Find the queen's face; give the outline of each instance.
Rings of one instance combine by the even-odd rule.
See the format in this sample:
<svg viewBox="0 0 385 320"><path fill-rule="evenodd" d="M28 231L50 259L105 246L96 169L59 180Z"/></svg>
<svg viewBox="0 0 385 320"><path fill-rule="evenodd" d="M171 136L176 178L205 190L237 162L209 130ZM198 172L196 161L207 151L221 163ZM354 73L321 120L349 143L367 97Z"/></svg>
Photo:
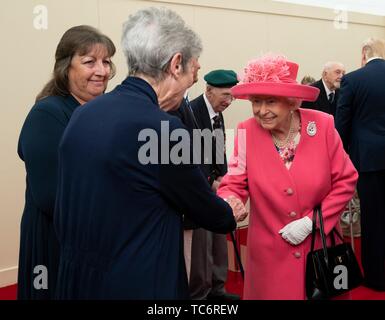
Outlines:
<svg viewBox="0 0 385 320"><path fill-rule="evenodd" d="M258 123L265 129L271 131L277 131L281 130L286 127L287 123L290 122L290 111L293 110L293 106L289 102L287 99L279 97L273 96L254 96L250 98L252 105L253 113Z"/></svg>

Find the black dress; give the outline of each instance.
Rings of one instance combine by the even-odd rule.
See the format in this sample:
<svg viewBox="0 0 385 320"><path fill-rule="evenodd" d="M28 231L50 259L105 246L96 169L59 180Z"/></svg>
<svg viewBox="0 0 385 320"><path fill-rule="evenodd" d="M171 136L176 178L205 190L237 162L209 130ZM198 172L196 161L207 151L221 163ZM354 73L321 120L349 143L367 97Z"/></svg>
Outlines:
<svg viewBox="0 0 385 320"><path fill-rule="evenodd" d="M61 97L56 95L39 100L32 108L27 117L20 134L18 146L18 154L25 163L26 171L26 182L25 205L21 223L19 262L18 275L18 299L52 299L54 295L59 259L59 251L58 242L53 227L53 214L56 196L58 159L57 155L59 143L63 133L75 108L79 106L79 102L72 96ZM45 289L45 282L42 277L47 274L47 289ZM43 271L45 266L47 273Z"/></svg>

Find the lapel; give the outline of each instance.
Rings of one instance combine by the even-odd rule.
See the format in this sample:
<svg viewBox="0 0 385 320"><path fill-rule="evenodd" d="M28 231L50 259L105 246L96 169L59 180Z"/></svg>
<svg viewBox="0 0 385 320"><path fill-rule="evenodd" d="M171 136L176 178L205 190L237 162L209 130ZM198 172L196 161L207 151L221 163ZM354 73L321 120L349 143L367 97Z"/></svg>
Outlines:
<svg viewBox="0 0 385 320"><path fill-rule="evenodd" d="M337 89L335 91L334 104L338 99L339 95L339 91L341 90Z"/></svg>
<svg viewBox="0 0 385 320"><path fill-rule="evenodd" d="M335 109L337 98L337 89L335 92L335 96L332 105L329 101L325 88L323 84L322 79L318 81L317 80L315 87L319 88L320 89L320 93L318 98L315 103L316 109L330 114L335 114Z"/></svg>
<svg viewBox="0 0 385 320"><path fill-rule="evenodd" d="M225 134L225 129L224 118L222 112L219 113L220 120L221 118L222 128Z"/></svg>
<svg viewBox="0 0 385 320"><path fill-rule="evenodd" d="M196 119L193 111L189 100L186 97L184 105L184 110L186 114L187 118L188 116L191 122L191 125L193 129L198 129L199 127L199 126Z"/></svg>
<svg viewBox="0 0 385 320"><path fill-rule="evenodd" d="M324 106L328 106L329 104L328 98L326 92L326 91L322 82L322 80L320 80L318 88L320 89L319 99L318 103L321 107Z"/></svg>
<svg viewBox="0 0 385 320"><path fill-rule="evenodd" d="M336 109L339 95L339 89L336 89L335 92L335 94L333 102L330 107L331 109L331 113L334 117L336 113Z"/></svg>
<svg viewBox="0 0 385 320"><path fill-rule="evenodd" d="M212 131L212 126L211 121L206 104L204 100L203 95L202 95L197 98L191 102L192 108L193 106L193 111L197 121L200 129L208 129Z"/></svg>

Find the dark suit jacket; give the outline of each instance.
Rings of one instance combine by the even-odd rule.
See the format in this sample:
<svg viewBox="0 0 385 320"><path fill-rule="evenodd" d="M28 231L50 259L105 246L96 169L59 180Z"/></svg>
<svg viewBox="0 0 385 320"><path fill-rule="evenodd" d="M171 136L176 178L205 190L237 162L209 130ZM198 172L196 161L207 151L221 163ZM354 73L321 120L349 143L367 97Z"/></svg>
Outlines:
<svg viewBox="0 0 385 320"><path fill-rule="evenodd" d="M229 233L236 226L230 206L212 192L197 165L167 163L166 158L177 144L165 131L185 128L179 119L168 114L160 109L155 91L145 80L130 76L112 91L89 102L75 111L59 146L59 169L57 198L54 223L61 248L61 252L57 290L57 299L184 299L189 297L183 250L182 213L203 227L214 232ZM145 163L146 159L152 162Z"/></svg>
<svg viewBox="0 0 385 320"><path fill-rule="evenodd" d="M210 116L205 102L202 93L202 95L191 101L191 106L193 110L195 117L200 129L208 129L212 131L212 126ZM220 164L220 163L215 164L211 163L207 164L204 163L204 151L202 147L202 167L206 177L210 177L209 176L215 168L219 171L219 176L224 176L227 171L227 163L226 154L224 154L224 163ZM222 113L218 113L221 119L223 124L224 124L224 119ZM225 130L224 125L222 129Z"/></svg>
<svg viewBox="0 0 385 320"><path fill-rule="evenodd" d="M335 96L333 102L334 103L329 103L327 94L323 84L322 79L319 80L312 84L310 85L312 86L320 89L320 92L318 97L316 101L313 102L305 101L302 104L301 108L313 109L325 112L334 116L335 116L336 109L337 103L339 96L339 89L335 90Z"/></svg>
<svg viewBox="0 0 385 320"><path fill-rule="evenodd" d="M181 103L179 108L177 110L171 111L168 113L170 114L178 117L187 128L189 130L190 134L192 134L192 130L197 129L199 129L198 124L195 118L192 110L189 110L189 108L187 105L186 99L183 99Z"/></svg>
<svg viewBox="0 0 385 320"><path fill-rule="evenodd" d="M195 129L199 129L199 127L192 110L191 110L187 104L187 103L186 99L183 99L178 109L173 111L169 111L168 113L177 117L178 117L187 128L190 134L190 141L192 144L193 138L193 130ZM186 216L184 216L183 219L183 226L185 230L189 230L199 228L199 226ZM191 155L191 162L195 158ZM194 153L194 148L193 151Z"/></svg>
<svg viewBox="0 0 385 320"><path fill-rule="evenodd" d="M359 172L367 172L385 170L385 65L385 61L381 59L375 59L366 64L364 67L345 75L342 80L335 122L345 148L349 153L354 164Z"/></svg>

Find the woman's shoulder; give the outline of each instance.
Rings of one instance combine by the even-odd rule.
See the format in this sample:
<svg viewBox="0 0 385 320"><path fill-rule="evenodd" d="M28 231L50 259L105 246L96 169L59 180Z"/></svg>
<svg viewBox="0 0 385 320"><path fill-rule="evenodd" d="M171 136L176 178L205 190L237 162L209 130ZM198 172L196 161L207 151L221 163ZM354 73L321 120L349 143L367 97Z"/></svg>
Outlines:
<svg viewBox="0 0 385 320"><path fill-rule="evenodd" d="M65 104L65 97L59 96L49 96L37 101L32 108L33 110L37 110L46 111L50 113L52 112L56 112L60 111Z"/></svg>
<svg viewBox="0 0 385 320"><path fill-rule="evenodd" d="M80 105L73 96L69 95L65 96L49 96L37 101L31 109L31 113L43 113L48 114L52 116L61 121L68 122L68 119L76 107Z"/></svg>
<svg viewBox="0 0 385 320"><path fill-rule="evenodd" d="M334 117L327 113L318 110L306 109L300 109L302 125L311 137L317 133L320 133L316 136L324 136L329 134L335 131L334 121ZM314 130L314 134L310 133Z"/></svg>
<svg viewBox="0 0 385 320"><path fill-rule="evenodd" d="M329 123L327 122L333 122L334 120L333 116L327 113L317 110L310 109L306 109L300 108L300 112L304 121L313 121Z"/></svg>
<svg viewBox="0 0 385 320"><path fill-rule="evenodd" d="M25 122L38 121L46 121L47 119L51 119L56 122L58 122L62 125L68 124L68 118L66 114L67 105L71 102L67 101L69 97L55 96L50 96L39 100L35 102L35 103L30 110Z"/></svg>
<svg viewBox="0 0 385 320"><path fill-rule="evenodd" d="M252 118L249 118L239 123L238 126L240 128L244 128L246 129L256 126L257 123L255 118L254 117L250 117Z"/></svg>

